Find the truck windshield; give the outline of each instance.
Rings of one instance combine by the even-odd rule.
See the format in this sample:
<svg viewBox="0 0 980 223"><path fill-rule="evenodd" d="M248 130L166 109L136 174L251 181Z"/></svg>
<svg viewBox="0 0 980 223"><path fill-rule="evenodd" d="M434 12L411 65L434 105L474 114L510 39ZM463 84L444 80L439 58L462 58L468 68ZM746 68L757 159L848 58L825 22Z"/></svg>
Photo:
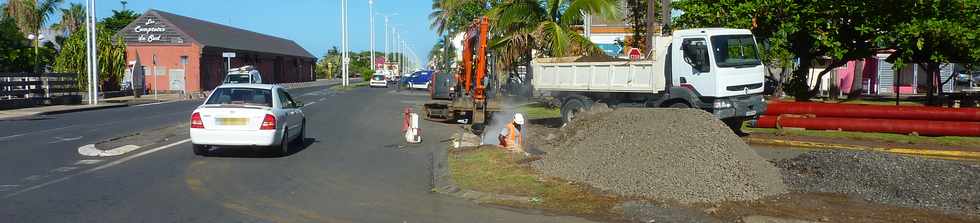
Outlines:
<svg viewBox="0 0 980 223"><path fill-rule="evenodd" d="M761 63L754 39L751 35L726 35L724 36L717 36L711 37L712 45L716 62L719 67L752 67L761 65Z"/></svg>

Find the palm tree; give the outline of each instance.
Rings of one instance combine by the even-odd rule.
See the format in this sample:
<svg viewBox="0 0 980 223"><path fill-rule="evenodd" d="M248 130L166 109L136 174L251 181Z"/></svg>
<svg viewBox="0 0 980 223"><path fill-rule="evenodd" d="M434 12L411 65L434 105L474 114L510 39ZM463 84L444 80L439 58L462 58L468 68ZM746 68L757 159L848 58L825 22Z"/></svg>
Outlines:
<svg viewBox="0 0 980 223"><path fill-rule="evenodd" d="M583 14L593 15L609 19L618 19L621 14L618 0L514 0L504 2L490 11L489 16L494 20L493 27L495 35L501 37L493 41L494 48L502 50L502 57L512 57L525 54L530 49L540 50L544 56L559 57L570 55L589 55L601 53L601 49L597 47L589 40L573 29L572 25L582 23Z"/></svg>
<svg viewBox="0 0 980 223"><path fill-rule="evenodd" d="M17 26L24 33L34 35L33 42L35 54L35 70L38 66L37 61L38 53L38 49L40 45L40 33L42 28L52 14L58 9L57 5L61 4L64 0L43 0L42 2L38 2L38 0L10 0L8 3L8 11L9 15L15 18Z"/></svg>
<svg viewBox="0 0 980 223"><path fill-rule="evenodd" d="M51 28L60 32L67 34L73 33L79 29L84 25L86 14L85 10L82 5L75 3L71 3L68 8L59 9L62 13L61 19L58 23L52 24Z"/></svg>

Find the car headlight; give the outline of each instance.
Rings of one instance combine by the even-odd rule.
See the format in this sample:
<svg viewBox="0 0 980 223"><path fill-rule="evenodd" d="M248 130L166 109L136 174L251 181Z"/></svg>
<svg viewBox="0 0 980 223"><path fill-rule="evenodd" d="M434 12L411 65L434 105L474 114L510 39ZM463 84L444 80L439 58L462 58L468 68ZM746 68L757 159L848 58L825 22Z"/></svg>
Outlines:
<svg viewBox="0 0 980 223"><path fill-rule="evenodd" d="M732 103L726 100L715 100L713 106L716 109L720 109L729 108L733 107Z"/></svg>

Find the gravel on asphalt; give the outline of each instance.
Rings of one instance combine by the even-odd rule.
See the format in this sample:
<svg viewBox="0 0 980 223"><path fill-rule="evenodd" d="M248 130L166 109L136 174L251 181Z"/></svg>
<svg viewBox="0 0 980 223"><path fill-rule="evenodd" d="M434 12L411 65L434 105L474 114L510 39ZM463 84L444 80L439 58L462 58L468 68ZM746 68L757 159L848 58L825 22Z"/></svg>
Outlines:
<svg viewBox="0 0 980 223"><path fill-rule="evenodd" d="M980 164L954 161L913 157L873 152L849 151L816 151L803 154L796 158L777 162L788 185L793 191L842 193L880 203L916 208L927 208L945 211L952 211L975 215L980 215Z"/></svg>
<svg viewBox="0 0 980 223"><path fill-rule="evenodd" d="M542 159L531 164L534 168L548 175L589 184L597 188L628 196L636 196L690 203L753 200L767 196L785 193L787 188L783 183L778 169L758 155L721 122L709 113L694 109L668 109L622 108L613 111L582 117L564 127L548 140L539 137L551 134L532 134L529 142L548 152Z"/></svg>

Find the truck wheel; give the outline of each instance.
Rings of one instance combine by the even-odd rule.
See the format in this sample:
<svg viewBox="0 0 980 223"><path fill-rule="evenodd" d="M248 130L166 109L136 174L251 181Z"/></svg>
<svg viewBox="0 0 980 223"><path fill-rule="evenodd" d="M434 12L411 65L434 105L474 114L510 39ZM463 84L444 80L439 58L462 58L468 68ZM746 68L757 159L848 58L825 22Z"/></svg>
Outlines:
<svg viewBox="0 0 980 223"><path fill-rule="evenodd" d="M690 108L692 107L683 102L674 102L667 107L672 108Z"/></svg>
<svg viewBox="0 0 980 223"><path fill-rule="evenodd" d="M727 126L737 135L741 137L747 136L750 135L742 131L742 127L744 123L746 120L745 119L737 118L727 118L729 119L724 119L722 120L725 124Z"/></svg>
<svg viewBox="0 0 980 223"><path fill-rule="evenodd" d="M560 111L563 123L565 124L570 123L579 115L584 111L586 111L591 108L592 105L591 100L585 99L575 98L571 98L566 101L561 108Z"/></svg>

